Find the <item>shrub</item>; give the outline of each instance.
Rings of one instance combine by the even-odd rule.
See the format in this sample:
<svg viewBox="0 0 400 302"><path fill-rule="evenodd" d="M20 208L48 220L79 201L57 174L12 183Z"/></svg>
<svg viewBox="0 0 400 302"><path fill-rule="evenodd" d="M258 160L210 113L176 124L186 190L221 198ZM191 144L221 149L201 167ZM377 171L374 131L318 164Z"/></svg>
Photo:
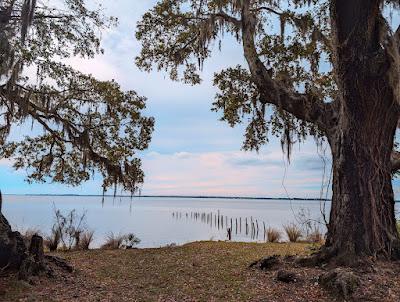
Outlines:
<svg viewBox="0 0 400 302"><path fill-rule="evenodd" d="M54 214L55 222L52 229L52 234L50 238L52 242L52 249L57 242L57 248L60 243L62 250L71 250L73 247L78 248L81 235L85 230L84 224L85 226L86 213L78 215L75 209L72 210L65 215L58 210L54 207Z"/></svg>
<svg viewBox="0 0 400 302"><path fill-rule="evenodd" d="M106 242L100 247L103 249L121 249L125 248L126 249L130 249L140 242L140 239L137 237L132 233L126 234L127 235L122 235L120 234L116 235L112 232L110 232L107 236L106 238Z"/></svg>
<svg viewBox="0 0 400 302"><path fill-rule="evenodd" d="M286 234L290 242L297 242L302 236L302 232L300 227L293 223L286 225L283 226Z"/></svg>
<svg viewBox="0 0 400 302"><path fill-rule="evenodd" d="M94 237L94 231L87 231L80 234L79 243L77 247L78 249L83 250L88 250L90 246L90 245L93 241Z"/></svg>
<svg viewBox="0 0 400 302"><path fill-rule="evenodd" d="M267 242L276 243L274 242L279 242L281 238L281 232L278 230L274 228L269 227L266 231L266 236Z"/></svg>
<svg viewBox="0 0 400 302"><path fill-rule="evenodd" d="M130 233L126 235L125 234L122 245L121 244L120 248L131 249L136 245L139 243L140 243L140 239L133 234L134 233Z"/></svg>
<svg viewBox="0 0 400 302"><path fill-rule="evenodd" d="M111 232L106 236L106 240L105 242L101 247L101 249L119 249L119 248L122 243L123 239L121 234L117 235L116 235L112 232Z"/></svg>
<svg viewBox="0 0 400 302"><path fill-rule="evenodd" d="M61 239L61 237L60 230L54 226L53 227L51 231L51 235L45 237L44 243L45 247L47 247L50 252L55 251L56 251L60 243Z"/></svg>

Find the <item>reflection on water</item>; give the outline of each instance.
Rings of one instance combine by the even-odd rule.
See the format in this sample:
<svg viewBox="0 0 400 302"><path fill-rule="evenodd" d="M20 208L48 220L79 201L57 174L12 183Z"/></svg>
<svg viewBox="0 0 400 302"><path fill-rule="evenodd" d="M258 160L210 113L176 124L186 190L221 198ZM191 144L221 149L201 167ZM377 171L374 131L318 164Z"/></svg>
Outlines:
<svg viewBox="0 0 400 302"><path fill-rule="evenodd" d="M21 230L31 227L38 228L47 234L50 230L53 223L53 212L55 207L65 213L74 209L79 213L86 212L87 222L87 227L95 231L95 246L103 244L106 235L110 232L119 233L135 233L141 240L139 247L158 247L173 243L180 244L201 240L227 240L227 228L232 229L232 240L239 241L264 241L264 228L273 227L283 230L281 225L296 221L296 214L307 208L311 219L321 219L321 205L319 201L305 200L268 200L189 198L162 198L152 197L118 198L106 197L103 204L100 196L22 196L6 195L4 198L3 211L13 226ZM330 205L328 201L327 206L328 212Z"/></svg>

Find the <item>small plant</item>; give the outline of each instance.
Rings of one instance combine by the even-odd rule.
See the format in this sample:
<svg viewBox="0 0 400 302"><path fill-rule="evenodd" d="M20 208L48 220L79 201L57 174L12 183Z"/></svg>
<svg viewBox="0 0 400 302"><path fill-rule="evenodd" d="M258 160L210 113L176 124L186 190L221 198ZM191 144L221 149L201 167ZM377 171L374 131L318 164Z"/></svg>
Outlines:
<svg viewBox="0 0 400 302"><path fill-rule="evenodd" d="M300 227L293 223L286 225L283 226L286 234L290 242L298 242L299 240L302 236L302 232Z"/></svg>
<svg viewBox="0 0 400 302"><path fill-rule="evenodd" d="M269 227L266 231L266 238L267 242L275 243L280 241L281 237L281 232L278 230L274 228Z"/></svg>
<svg viewBox="0 0 400 302"><path fill-rule="evenodd" d="M78 215L75 209L70 211L66 214L64 214L54 206L54 221L50 236L45 237L45 246L51 251L55 251L60 248L62 250L71 250L72 248L79 249L80 247L80 240L82 239L82 235L85 231L85 225L86 213Z"/></svg>
<svg viewBox="0 0 400 302"><path fill-rule="evenodd" d="M90 246L90 245L93 241L94 237L94 231L87 231L80 234L79 243L79 244L77 247L78 249L83 250L88 250Z"/></svg>
<svg viewBox="0 0 400 302"><path fill-rule="evenodd" d="M56 251L59 245L61 240L61 236L59 228L58 228L54 226L53 227L51 231L51 235L47 236L46 237L44 241L44 245L47 247L50 252Z"/></svg>
<svg viewBox="0 0 400 302"><path fill-rule="evenodd" d="M101 247L101 249L123 249L121 248L130 249L134 247L134 246L140 242L140 239L135 236L134 234L130 233L131 234L122 235L120 234L116 235L112 232L111 232L107 235L106 240L106 241Z"/></svg>
<svg viewBox="0 0 400 302"><path fill-rule="evenodd" d="M106 240L105 242L101 247L101 249L119 249L120 245L121 245L123 240L123 236L121 234L117 235L116 235L112 232L111 232L106 236Z"/></svg>
<svg viewBox="0 0 400 302"><path fill-rule="evenodd" d="M120 247L120 248L131 249L136 245L139 243L140 243L140 239L133 234L134 233L130 233L128 234L123 236L123 241Z"/></svg>

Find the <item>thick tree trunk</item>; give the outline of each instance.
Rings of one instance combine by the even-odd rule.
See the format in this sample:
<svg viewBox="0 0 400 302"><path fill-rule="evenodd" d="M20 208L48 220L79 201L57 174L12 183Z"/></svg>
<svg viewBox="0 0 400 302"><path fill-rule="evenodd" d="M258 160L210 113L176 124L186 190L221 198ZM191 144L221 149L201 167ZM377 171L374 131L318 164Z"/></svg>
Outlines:
<svg viewBox="0 0 400 302"><path fill-rule="evenodd" d="M363 257L374 257L399 258L399 236L396 230L394 207L394 197L391 180L391 156L396 128L399 117L399 107L396 101L396 89L392 81L392 65L398 63L392 61L387 49L391 46L381 32L389 32L380 12L379 1L371 0L333 0L331 7L335 46L335 71L339 88L339 119L336 126L327 133L332 152L333 162L333 198L326 246L340 263L351 264Z"/></svg>
<svg viewBox="0 0 400 302"><path fill-rule="evenodd" d="M374 257L399 258L398 250L399 238L397 233L394 209L394 196L391 182L392 178L390 166L390 159L396 122L391 113L386 112L378 119L370 123L354 120L351 122L347 117L341 121L340 130L336 137L330 139L333 157L333 192L332 207L326 245L341 264L351 264L361 258L370 256Z"/></svg>
<svg viewBox="0 0 400 302"><path fill-rule="evenodd" d="M9 269L19 269L19 268L26 257L26 247L22 237L19 232L13 232L8 222L4 216L0 213L0 270Z"/></svg>

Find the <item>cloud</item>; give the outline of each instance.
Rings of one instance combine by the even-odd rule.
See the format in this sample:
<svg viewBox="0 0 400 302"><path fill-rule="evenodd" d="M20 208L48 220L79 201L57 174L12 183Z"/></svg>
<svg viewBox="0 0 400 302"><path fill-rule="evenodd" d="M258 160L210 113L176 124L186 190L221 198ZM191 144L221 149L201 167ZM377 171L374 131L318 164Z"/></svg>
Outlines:
<svg viewBox="0 0 400 302"><path fill-rule="evenodd" d="M315 169L307 170L302 160L309 160L309 154L300 154L297 159L293 159L293 165L287 166L282 158L281 152L271 152L260 155L253 153L237 151L228 151L226 152L202 152L198 153L182 152L170 154L155 154L143 157L143 165L146 175L145 183L143 187L142 194L181 195L215 195L238 196L273 196L288 197L287 192L294 197L319 197L322 176L322 172Z"/></svg>

